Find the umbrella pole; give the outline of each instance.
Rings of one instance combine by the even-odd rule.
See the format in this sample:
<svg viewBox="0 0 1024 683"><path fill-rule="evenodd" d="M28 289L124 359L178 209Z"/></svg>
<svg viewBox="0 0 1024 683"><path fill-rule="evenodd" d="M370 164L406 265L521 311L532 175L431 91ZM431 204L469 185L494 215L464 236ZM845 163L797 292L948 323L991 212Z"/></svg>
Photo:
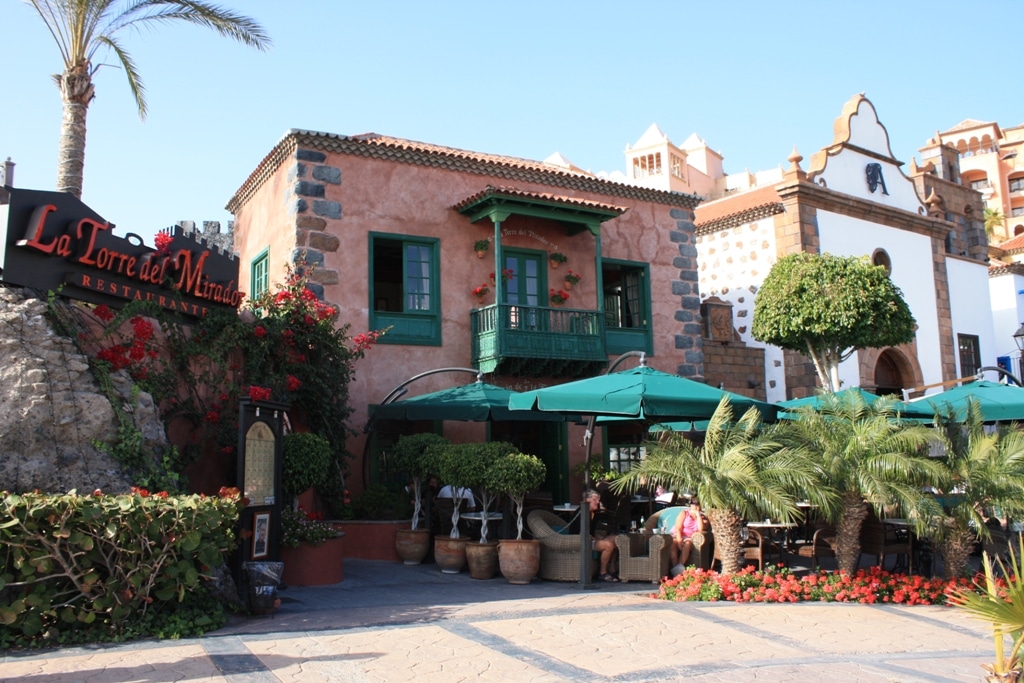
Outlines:
<svg viewBox="0 0 1024 683"><path fill-rule="evenodd" d="M592 573L592 543L590 535L590 513L588 495L592 484L590 476L589 463L596 420L596 416L589 416L584 437L585 445L585 453L584 484L580 512L580 536L581 540L580 559L580 578L578 587L582 589L594 588L595 584L591 581Z"/></svg>

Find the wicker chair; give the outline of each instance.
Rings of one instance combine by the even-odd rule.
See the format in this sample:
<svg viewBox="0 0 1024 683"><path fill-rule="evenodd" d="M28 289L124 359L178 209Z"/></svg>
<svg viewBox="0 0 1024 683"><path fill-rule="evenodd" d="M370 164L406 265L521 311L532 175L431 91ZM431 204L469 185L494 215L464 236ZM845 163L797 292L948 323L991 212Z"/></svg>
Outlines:
<svg viewBox="0 0 1024 683"><path fill-rule="evenodd" d="M713 553L714 539L709 521L705 520L705 531L695 533L692 538L693 546L688 563L703 569L710 569L714 559ZM670 561L671 537L668 533L663 534L655 533L661 524L662 515L671 508L667 508L656 512L647 519L643 527L644 531L650 533L651 543L651 550L646 553L648 557L657 555L658 550L655 545L655 537L662 537L665 544L666 561ZM622 543L618 540L620 555L620 579L622 575L622 564L625 556ZM646 579L656 581L667 575L667 571L663 571L655 578ZM653 576L654 567L651 567L649 576ZM634 548L631 541L630 550ZM679 514L686 509L682 508Z"/></svg>
<svg viewBox="0 0 1024 683"><path fill-rule="evenodd" d="M625 583L632 580L657 583L664 577L668 575L670 562L671 535L647 532L622 534L616 535L616 543L619 553L619 579Z"/></svg>
<svg viewBox="0 0 1024 683"><path fill-rule="evenodd" d="M541 550L539 576L543 579L561 581L580 581L580 560L581 538L580 534L564 534L556 530L556 527L564 527L567 522L552 512L537 508L527 515L527 525L534 539L540 542ZM598 563L592 561L592 568L596 572Z"/></svg>

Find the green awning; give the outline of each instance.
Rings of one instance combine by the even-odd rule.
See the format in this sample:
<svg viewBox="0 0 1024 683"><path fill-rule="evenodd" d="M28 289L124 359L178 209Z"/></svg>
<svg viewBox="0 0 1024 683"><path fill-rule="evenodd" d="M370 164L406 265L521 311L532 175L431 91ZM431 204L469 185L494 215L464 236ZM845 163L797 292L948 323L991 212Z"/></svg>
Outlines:
<svg viewBox="0 0 1024 683"><path fill-rule="evenodd" d="M774 421L778 408L774 405L729 392L698 382L643 366L628 370L601 375L541 389L518 393L512 396L508 406L513 411L552 412L570 412L587 415L644 419L656 422L710 419L724 396L729 398L737 417L751 407L757 408L765 420Z"/></svg>
<svg viewBox="0 0 1024 683"><path fill-rule="evenodd" d="M523 420L546 421L565 421L573 416L553 414L513 412L508 409L510 398L515 394L509 389L478 381L469 384L413 397L378 406L373 413L374 419L411 420L494 421Z"/></svg>

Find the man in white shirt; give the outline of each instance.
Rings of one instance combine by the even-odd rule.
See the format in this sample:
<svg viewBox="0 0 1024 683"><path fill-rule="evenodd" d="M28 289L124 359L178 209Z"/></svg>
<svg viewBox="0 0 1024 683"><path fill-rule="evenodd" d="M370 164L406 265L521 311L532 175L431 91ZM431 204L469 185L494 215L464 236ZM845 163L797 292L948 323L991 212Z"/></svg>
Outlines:
<svg viewBox="0 0 1024 683"><path fill-rule="evenodd" d="M462 499L466 501L466 511L475 511L477 506L474 496L471 490L467 488L461 488L456 491ZM453 487L449 485L443 486L437 494L437 498L453 498Z"/></svg>

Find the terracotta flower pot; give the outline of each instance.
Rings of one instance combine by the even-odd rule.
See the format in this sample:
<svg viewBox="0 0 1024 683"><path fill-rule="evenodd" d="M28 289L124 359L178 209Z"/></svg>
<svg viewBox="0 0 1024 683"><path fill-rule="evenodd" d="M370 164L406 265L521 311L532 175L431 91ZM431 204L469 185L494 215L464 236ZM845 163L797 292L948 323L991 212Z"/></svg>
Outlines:
<svg viewBox="0 0 1024 683"><path fill-rule="evenodd" d="M466 547L468 539L463 537L455 538L448 536L436 536L435 541L434 552L435 560L443 573L450 574L459 574L466 565Z"/></svg>
<svg viewBox="0 0 1024 683"><path fill-rule="evenodd" d="M396 550L405 565L417 565L421 564L429 549L430 535L430 529L423 528L414 530L410 529L397 529L396 534Z"/></svg>
<svg viewBox="0 0 1024 683"><path fill-rule="evenodd" d="M567 280L563 282L563 288L566 290L571 290L573 286L573 282Z"/></svg>
<svg viewBox="0 0 1024 683"><path fill-rule="evenodd" d="M528 584L537 576L540 566L540 542L536 540L501 540L499 544L498 554L501 573L511 584Z"/></svg>
<svg viewBox="0 0 1024 683"><path fill-rule="evenodd" d="M489 580L495 577L498 566L498 541L492 541L487 543L473 542L466 543L465 551L470 577L474 579Z"/></svg>
<svg viewBox="0 0 1024 683"><path fill-rule="evenodd" d="M282 581L286 584L298 586L312 586L336 584L344 581L344 534L335 537L318 546L313 546L305 543L297 547L281 547L281 558L284 563Z"/></svg>

